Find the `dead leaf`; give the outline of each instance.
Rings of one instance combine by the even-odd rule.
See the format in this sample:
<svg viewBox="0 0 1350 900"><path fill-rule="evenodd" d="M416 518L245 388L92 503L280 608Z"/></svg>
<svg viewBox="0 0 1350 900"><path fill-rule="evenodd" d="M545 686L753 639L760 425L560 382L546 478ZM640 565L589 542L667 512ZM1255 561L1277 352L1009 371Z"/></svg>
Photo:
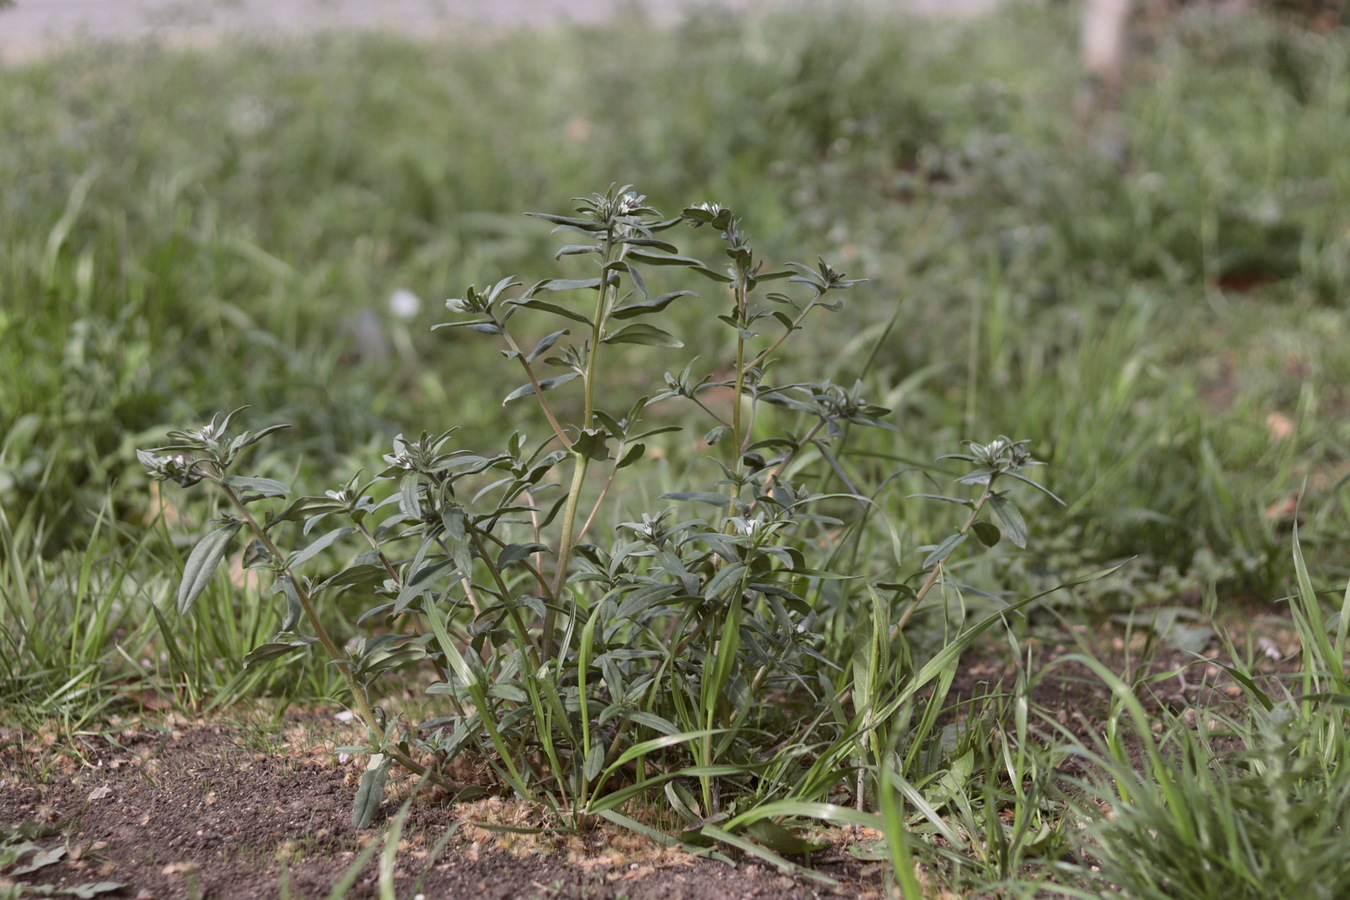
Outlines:
<svg viewBox="0 0 1350 900"><path fill-rule="evenodd" d="M112 788L106 784L93 790L88 796L88 801L94 801L104 799L108 797L113 793Z"/></svg>
<svg viewBox="0 0 1350 900"><path fill-rule="evenodd" d="M1296 426L1294 420L1281 412L1276 411L1269 414L1266 419L1266 427L1273 440L1282 441L1293 435Z"/></svg>

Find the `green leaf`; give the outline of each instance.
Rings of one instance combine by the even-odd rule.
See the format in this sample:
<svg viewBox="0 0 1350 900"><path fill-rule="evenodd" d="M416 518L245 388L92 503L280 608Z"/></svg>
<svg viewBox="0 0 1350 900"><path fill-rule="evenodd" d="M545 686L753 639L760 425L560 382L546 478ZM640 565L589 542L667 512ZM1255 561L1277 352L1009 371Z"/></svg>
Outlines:
<svg viewBox="0 0 1350 900"><path fill-rule="evenodd" d="M309 636L300 636L293 640L284 641L278 640L265 643L259 646L245 656L244 661L244 668L249 669L258 664L285 656L296 650L304 648L313 643L317 642L317 638Z"/></svg>
<svg viewBox="0 0 1350 900"><path fill-rule="evenodd" d="M244 551L241 564L246 569L264 568L270 566L273 561L270 553L261 540L255 539L248 543Z"/></svg>
<svg viewBox="0 0 1350 900"><path fill-rule="evenodd" d="M793 872L807 878L832 886L838 886L839 882L819 872L795 864L769 849L754 842L713 825L705 825L700 831L705 835L732 846L772 864L782 870Z"/></svg>
<svg viewBox="0 0 1350 900"><path fill-rule="evenodd" d="M604 431L587 429L580 433L573 445L573 451L593 461L603 461L610 458Z"/></svg>
<svg viewBox="0 0 1350 900"><path fill-rule="evenodd" d="M702 595L709 599L716 599L726 590L739 584L748 568L744 563L736 562L723 567L706 585ZM728 598L734 601L738 598Z"/></svg>
<svg viewBox="0 0 1350 900"><path fill-rule="evenodd" d="M683 296L697 296L693 291L682 290L665 294L646 300L616 307L611 313L611 317L621 320L659 312L665 308L676 299Z"/></svg>
<svg viewBox="0 0 1350 900"><path fill-rule="evenodd" d="M586 782L593 782L599 776L602 771L605 753L605 744L601 741L596 741L591 747L585 758L583 773Z"/></svg>
<svg viewBox="0 0 1350 900"><path fill-rule="evenodd" d="M798 855L820 851L830 845L825 842L804 840L787 827L767 819L762 819L749 824L745 830L748 835L764 846L777 853Z"/></svg>
<svg viewBox="0 0 1350 900"><path fill-rule="evenodd" d="M242 523L232 522L221 527L202 538L191 552L186 563L177 598L179 615L187 615L200 595L206 588L217 567L226 554L234 537L242 527Z"/></svg>
<svg viewBox="0 0 1350 900"><path fill-rule="evenodd" d="M568 330L564 329L553 333L540 340L534 349L527 355L527 360L532 362L541 355L553 347L560 338L569 334Z"/></svg>
<svg viewBox="0 0 1350 900"><path fill-rule="evenodd" d="M949 496L927 493L916 493L907 495L906 499L930 499L967 507L971 507L975 504L971 500Z"/></svg>
<svg viewBox="0 0 1350 900"><path fill-rule="evenodd" d="M579 377L578 373L573 372L549 378L543 379L538 382L540 391L548 391ZM503 399L502 405L521 398L534 395L536 391L533 383L528 383L514 390Z"/></svg>
<svg viewBox="0 0 1350 900"><path fill-rule="evenodd" d="M285 521L295 521L312 518L345 510L348 506L343 502L329 497L301 497L292 502L285 510L278 514L269 518L268 523L268 528Z"/></svg>
<svg viewBox="0 0 1350 900"><path fill-rule="evenodd" d="M222 479L223 484L241 494L245 503L268 497L277 497L289 495L290 489L284 483L268 478L229 475Z"/></svg>
<svg viewBox="0 0 1350 900"><path fill-rule="evenodd" d="M978 539L987 547L991 548L997 545L1001 541L1002 533L997 527L990 523L983 521L979 521L974 523L972 527Z"/></svg>
<svg viewBox="0 0 1350 900"><path fill-rule="evenodd" d="M592 324L590 318L585 315L558 304L536 298L531 299L517 303L516 305L538 311L546 312L589 325Z"/></svg>
<svg viewBox="0 0 1350 900"><path fill-rule="evenodd" d="M287 612L280 626L282 632L292 631L298 626L303 609L293 578L285 577L278 580L273 586L273 593L283 593L287 600Z"/></svg>
<svg viewBox="0 0 1350 900"><path fill-rule="evenodd" d="M104 882L92 882L74 886L62 888L61 893L68 894L86 900L100 894L123 890L128 885L124 884L104 881Z"/></svg>
<svg viewBox="0 0 1350 900"><path fill-rule="evenodd" d="M382 754L373 754L367 765L356 794L352 817L353 827L358 830L366 828L372 823L383 801L385 786L393 760L384 758Z"/></svg>
<svg viewBox="0 0 1350 900"><path fill-rule="evenodd" d="M701 502L725 508L728 504L727 496L718 493L708 492L671 492L660 495L659 499L666 499L690 502Z"/></svg>
<svg viewBox="0 0 1350 900"><path fill-rule="evenodd" d="M31 873L39 869L59 862L66 854L66 849L60 845L45 849L38 849L29 862L12 870L11 875L22 875Z"/></svg>
<svg viewBox="0 0 1350 900"><path fill-rule="evenodd" d="M594 219L535 212L526 212L525 215L536 218L558 225L595 232L604 230L603 224Z"/></svg>
<svg viewBox="0 0 1350 900"><path fill-rule="evenodd" d="M231 444L231 451L235 453L257 442L263 438L275 432L292 427L288 424L275 424L253 433L247 432L235 438Z"/></svg>
<svg viewBox="0 0 1350 900"><path fill-rule="evenodd" d="M569 280L565 279L555 279L542 286L544 290L557 291L588 289L598 288L600 284L600 277Z"/></svg>
<svg viewBox="0 0 1350 900"><path fill-rule="evenodd" d="M603 338L602 343L611 344L627 343L666 348L680 348L684 346L683 342L668 332L654 326L643 323L636 323L628 325L608 334Z"/></svg>
<svg viewBox="0 0 1350 900"><path fill-rule="evenodd" d="M662 846L679 847L691 855L709 858L730 865L734 864L730 858L709 848L700 847L674 838L663 832L642 824L635 820L609 809L598 811L598 816L637 833L645 836Z"/></svg>
<svg viewBox="0 0 1350 900"><path fill-rule="evenodd" d="M996 492L991 494L988 501L1007 533L1008 537L1017 547L1025 549L1027 545L1027 527L1022 515L1016 505L1002 493Z"/></svg>
<svg viewBox="0 0 1350 900"><path fill-rule="evenodd" d="M651 253L637 249L631 249L625 257L630 261L634 261L656 266L678 266L704 269L704 263L696 258L673 255L667 255Z"/></svg>
<svg viewBox="0 0 1350 900"><path fill-rule="evenodd" d="M549 551L549 547L543 543L531 542L527 543L516 543L510 544L503 548L499 554L496 563L497 570L501 570L514 563L522 560L536 553Z"/></svg>
<svg viewBox="0 0 1350 900"><path fill-rule="evenodd" d="M678 733L678 728L668 720L655 714L636 710L621 713L622 718L629 720L635 723L652 729L666 735L673 735Z"/></svg>
<svg viewBox="0 0 1350 900"><path fill-rule="evenodd" d="M290 568L296 568L316 556L342 538L356 531L354 526L342 526L327 533L317 539L304 549L294 555L289 562Z"/></svg>
<svg viewBox="0 0 1350 900"><path fill-rule="evenodd" d="M640 443L636 443L629 448L617 464L615 469L622 469L638 461L644 455L646 448L644 444Z"/></svg>
<svg viewBox="0 0 1350 900"><path fill-rule="evenodd" d="M314 589L316 591L332 587L337 588L358 586L369 587L377 586L389 577L386 569L381 565L372 563L368 564L356 565L344 569L322 582Z"/></svg>
<svg viewBox="0 0 1350 900"><path fill-rule="evenodd" d="M723 284L730 284L734 280L731 276L703 266L697 266L693 269L712 281Z"/></svg>
<svg viewBox="0 0 1350 900"><path fill-rule="evenodd" d="M959 533L951 535L934 548L925 559L922 568L927 569L933 567L947 558L965 541L968 535Z"/></svg>

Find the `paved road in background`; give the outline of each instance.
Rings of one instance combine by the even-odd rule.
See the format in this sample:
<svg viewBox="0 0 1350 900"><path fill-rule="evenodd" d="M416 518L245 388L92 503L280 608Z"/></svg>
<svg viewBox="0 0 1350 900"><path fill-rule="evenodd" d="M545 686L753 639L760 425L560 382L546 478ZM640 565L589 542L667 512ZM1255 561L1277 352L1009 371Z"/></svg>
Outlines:
<svg viewBox="0 0 1350 900"><path fill-rule="evenodd" d="M281 36L333 29L386 29L416 34L453 33L475 28L601 22L616 16L642 14L657 22L675 20L687 9L711 5L725 8L814 6L830 0L562 0L18 0L13 5L0 7L0 62L19 62L75 39L139 39L153 36L188 44L201 44L239 33ZM869 5L887 5L929 15L970 15L989 9L1000 0L862 0Z"/></svg>

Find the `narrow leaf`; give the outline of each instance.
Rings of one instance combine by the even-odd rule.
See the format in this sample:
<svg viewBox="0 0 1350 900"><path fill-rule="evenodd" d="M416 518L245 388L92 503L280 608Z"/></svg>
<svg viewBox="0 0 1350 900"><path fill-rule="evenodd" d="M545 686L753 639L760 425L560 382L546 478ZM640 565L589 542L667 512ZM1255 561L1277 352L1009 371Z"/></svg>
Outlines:
<svg viewBox="0 0 1350 900"><path fill-rule="evenodd" d="M647 252L643 250L633 249L627 253L626 259L656 266L679 266L697 268L703 268L704 264L699 260L694 258L675 255L666 255Z"/></svg>
<svg viewBox="0 0 1350 900"><path fill-rule="evenodd" d="M496 563L497 569L501 570L514 563L522 560L538 552L547 552L550 547L541 543L529 542L531 543L515 543L507 545L499 554Z"/></svg>
<svg viewBox="0 0 1350 900"><path fill-rule="evenodd" d="M606 335L601 342L609 344L627 343L666 348L680 348L684 346L683 342L668 332L654 326L643 323L637 323L628 325Z"/></svg>
<svg viewBox="0 0 1350 900"><path fill-rule="evenodd" d="M553 333L540 340L534 349L527 355L527 360L532 362L541 355L553 347L560 338L569 334L568 330L564 329Z"/></svg>
<svg viewBox="0 0 1350 900"><path fill-rule="evenodd" d="M931 568L947 558L965 541L968 535L959 533L951 535L934 548L924 560L923 569Z"/></svg>
<svg viewBox="0 0 1350 900"><path fill-rule="evenodd" d="M290 493L290 489L283 483L270 478L237 476L231 475L222 479L222 483L240 493L244 502L249 502L267 497L278 497L285 496Z"/></svg>
<svg viewBox="0 0 1350 900"><path fill-rule="evenodd" d="M304 549L293 556L289 562L289 567L296 568L316 556L342 538L356 531L353 526L344 526L333 530L321 536Z"/></svg>
<svg viewBox="0 0 1350 900"><path fill-rule="evenodd" d="M386 759L380 754L373 754L362 777L354 802L352 820L354 829L364 829L372 823L384 798L385 786L393 759Z"/></svg>
<svg viewBox="0 0 1350 900"><path fill-rule="evenodd" d="M538 388L542 391L548 391L580 376L574 372L540 380ZM534 395L536 391L533 383L528 383L514 390L503 399L502 405L521 398Z"/></svg>
<svg viewBox="0 0 1350 900"><path fill-rule="evenodd" d="M697 296L693 291L682 290L661 295L644 301L627 304L617 307L611 312L611 317L617 319L626 319L658 312L665 308L672 302L682 296Z"/></svg>
<svg viewBox="0 0 1350 900"><path fill-rule="evenodd" d="M995 492L990 497L988 502L1003 525L1009 539L1018 547L1024 549L1027 545L1027 527L1022 515L1016 505L1004 494Z"/></svg>
<svg viewBox="0 0 1350 900"><path fill-rule="evenodd" d="M234 537L242 527L241 523L234 522L225 525L208 534L194 547L186 563L177 598L179 615L187 615L200 595L205 589L220 562L225 556Z"/></svg>

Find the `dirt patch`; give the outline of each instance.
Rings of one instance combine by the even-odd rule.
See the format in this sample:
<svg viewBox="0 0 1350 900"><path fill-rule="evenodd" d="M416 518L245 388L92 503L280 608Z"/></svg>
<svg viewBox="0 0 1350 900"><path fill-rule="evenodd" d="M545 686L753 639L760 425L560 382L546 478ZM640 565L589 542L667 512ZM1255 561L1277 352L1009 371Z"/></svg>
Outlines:
<svg viewBox="0 0 1350 900"><path fill-rule="evenodd" d="M326 897L380 831L355 832L349 823L358 761L341 762L333 750L351 737L351 727L314 715L290 714L278 725L169 722L162 727L136 725L102 735L74 736L63 754L46 758L47 770L33 768L39 761L17 744L20 734L0 732L0 764L8 774L0 779L0 824L46 826L54 833L33 843L66 849L63 859L12 880L30 885L72 886L114 882L126 887L112 895L148 899L261 897ZM795 898L880 896L885 877L883 867L832 850L816 855L812 867L840 881L838 889L746 861L733 867L670 850L633 835L559 838L544 853L539 842L512 842L509 835L481 830L472 817L482 806L452 807L425 802L414 805L404 830L393 878L397 896L512 898ZM378 896L379 853L358 874L347 897ZM438 856L435 847L449 830L454 832Z"/></svg>
<svg viewBox="0 0 1350 900"><path fill-rule="evenodd" d="M28 735L0 728L0 824L27 827L40 848L65 850L59 859L28 874L6 876L21 883L62 888L112 882L126 886L113 896L141 898L326 897L383 831L354 831L349 817L362 759L344 757L337 748L353 739L353 727L319 711L289 713L278 721L262 713L229 722L188 722L172 715L111 726L100 734ZM840 883L837 888L743 858L734 867L669 849L628 832L552 833L530 837L482 828L483 824L540 826L536 810L497 799L455 805L429 797L412 804L391 874L397 897L572 898L798 898L886 896L887 872L882 864L861 861L848 853L848 835L839 831L836 846L801 861ZM1124 676L1150 711L1206 716L1244 701L1216 643L1195 652L1166 646L1143 631L1105 628L1093 634L1094 654ZM1110 691L1086 667L1062 658L1076 650L1072 631L1044 631L1021 642L1041 668L1031 698L1053 740L1052 722L1091 745L1110 709ZM948 701L959 711L978 708L978 698L1006 694L1018 671L1005 643L994 642L967 656ZM1295 668L1296 639L1287 622L1271 621L1233 632L1237 645L1255 648L1253 663L1271 682ZM347 897L379 896L380 847L355 875ZM383 805L387 813L397 808L401 791L396 784Z"/></svg>

